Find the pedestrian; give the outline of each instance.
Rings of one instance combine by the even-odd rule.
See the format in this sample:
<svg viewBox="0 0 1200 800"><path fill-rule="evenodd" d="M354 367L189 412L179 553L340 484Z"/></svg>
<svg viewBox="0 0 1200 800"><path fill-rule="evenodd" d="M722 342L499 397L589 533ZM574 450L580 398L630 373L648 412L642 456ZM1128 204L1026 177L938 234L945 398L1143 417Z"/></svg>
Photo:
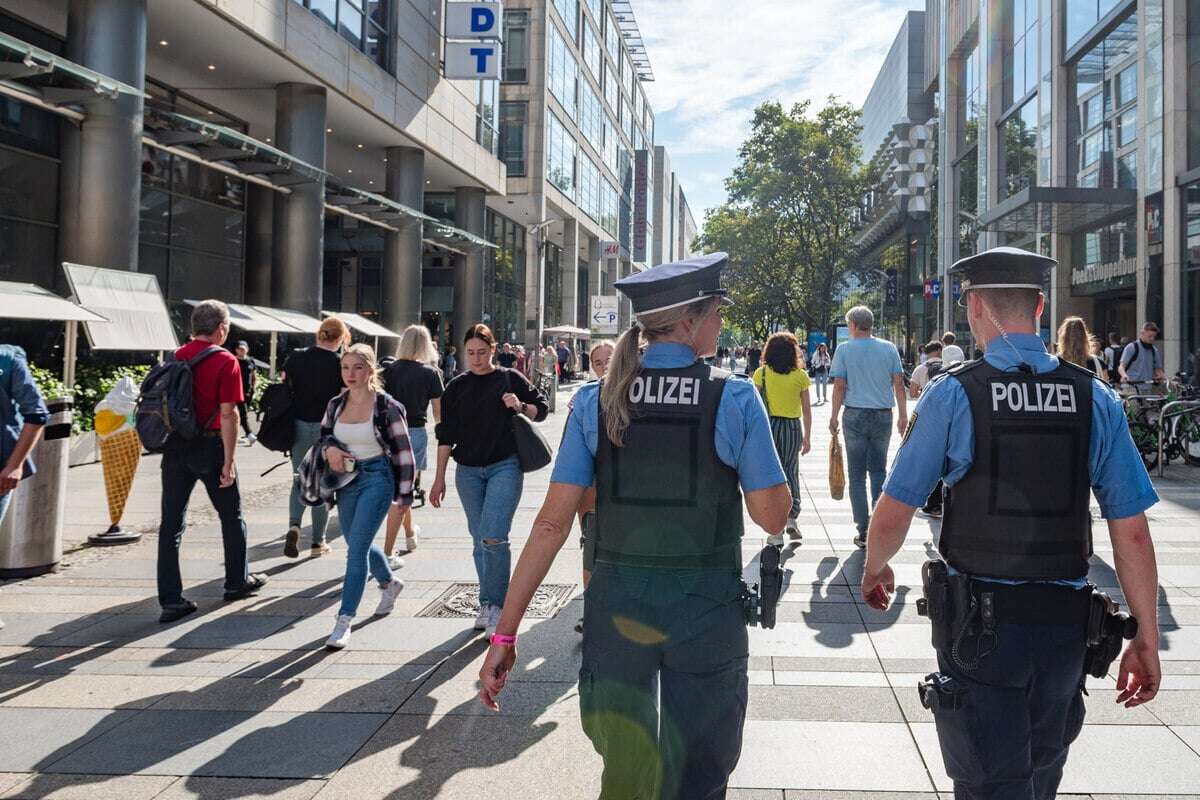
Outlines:
<svg viewBox="0 0 1200 800"><path fill-rule="evenodd" d="M516 355L517 357L515 367L517 370L527 377L529 376L529 367L527 355L525 349L522 345L517 345L515 349Z"/></svg>
<svg viewBox="0 0 1200 800"><path fill-rule="evenodd" d="M944 763L957 798L1054 798L1070 747L1083 727L1085 676L1104 676L1120 648L1122 623L1086 579L1092 547L1089 502L1093 492L1108 525L1117 577L1138 628L1119 662L1116 702L1132 708L1152 700L1159 688L1157 568L1145 511L1158 500L1131 437L1119 397L1089 372L1048 354L1038 334L1045 299L1040 289L1055 260L1006 246L960 260L951 269L962 276L962 295L973 337L987 349L984 359L951 367L948 378L931 383L917 405L912 430L899 449L871 524L861 590L871 608L886 610L896 585L890 561L902 547L914 511L939 477L948 486L938 548L941 558L923 567L939 670L921 684L923 704L932 709Z"/></svg>
<svg viewBox="0 0 1200 800"><path fill-rule="evenodd" d="M589 584L595 561L595 517L596 493L594 484L586 490L577 510L577 514L581 530L580 545L582 552L582 583L585 590ZM615 348L615 343L608 340L594 342L588 354L590 367L596 379L593 383L603 379ZM585 619L581 616L575 627L576 633L582 633ZM568 413L573 411L575 400L579 393L575 393L568 403Z"/></svg>
<svg viewBox="0 0 1200 800"><path fill-rule="evenodd" d="M206 300L196 305L191 314L191 340L173 353L175 361L190 361L205 352L210 353L192 366L192 399L194 416L203 432L195 441L172 442L163 453L161 462L162 502L157 554L157 585L161 624L175 621L195 612L197 605L183 596L179 554L190 496L197 481L202 483L219 518L224 554L224 601L229 602L255 594L268 582L265 574L250 574L247 555L247 535L240 502L240 493L235 460L239 425L238 404L244 401L240 368L236 357L223 347L231 328L227 304L217 300Z"/></svg>
<svg viewBox="0 0 1200 800"><path fill-rule="evenodd" d="M1056 354L1058 358L1089 370L1102 380L1107 382L1108 376L1102 358L1098 355L1099 345L1095 337L1088 329L1084 320L1076 315L1063 320L1057 332L1056 343Z"/></svg>
<svg viewBox="0 0 1200 800"><path fill-rule="evenodd" d="M457 354L456 348L452 345L446 348L442 366L444 382L447 383L453 379L458 373Z"/></svg>
<svg viewBox="0 0 1200 800"><path fill-rule="evenodd" d="M295 420L295 441L289 455L294 473L298 474L301 462L320 439L322 422L329 402L343 390L339 349L349 345L351 338L348 327L338 317L329 317L319 325L314 346L292 353L285 362L282 377L291 390ZM301 499L299 484L294 480L289 497L289 522L285 538L284 555L289 558L298 558L305 505ZM328 506L321 504L311 506L311 557L319 557L331 551L326 535L329 515Z"/></svg>
<svg viewBox="0 0 1200 800"><path fill-rule="evenodd" d="M435 508L440 508L446 492L446 470L451 456L456 461L456 488L466 514L473 543L473 557L479 585L479 611L473 627L493 633L508 591L511 563L509 533L523 487L523 476L518 459L511 418L518 413L539 422L546 418L549 403L518 371L492 365L496 344L490 328L482 323L469 327L463 342L467 370L448 385L442 398L442 419L435 429L438 441L436 476L428 497Z"/></svg>
<svg viewBox="0 0 1200 800"><path fill-rule="evenodd" d="M248 406L252 400L257 382L257 373L254 360L249 357L249 344L244 340L237 342L236 355L240 370L244 399L238 406L241 427L244 433L238 443L250 445L256 441L255 435L250 428Z"/></svg>
<svg viewBox="0 0 1200 800"><path fill-rule="evenodd" d="M768 338L763 354L764 365L753 373L753 381L762 395L769 418L773 441L791 492L792 502L785 530L792 539L799 541L802 537L798 524L801 502L798 468L799 457L811 451L812 415L809 392L811 381L802 364L799 342L793 333L785 331L774 333ZM784 545L784 534L769 535L766 543L778 546Z"/></svg>
<svg viewBox="0 0 1200 800"><path fill-rule="evenodd" d="M1115 331L1110 331L1108 335L1108 344L1104 350L1104 359L1111 381L1115 382L1117 373L1117 369L1123 350L1120 340L1119 334Z"/></svg>
<svg viewBox="0 0 1200 800"><path fill-rule="evenodd" d="M573 514L593 480L597 491L596 562L587 594L579 686L582 727L604 762L600 795L604 798L721 798L740 755L747 698L748 641L741 601L743 511L739 489L744 491L751 518L771 535L784 529L791 498L772 442L767 417L752 385L698 360L715 353L726 299L718 281L727 256L720 253L655 267L616 282L630 300L637 322L620 336L603 383L582 386L568 422L547 495L513 579L513 587L480 672L480 700L492 709L515 663L517 631L528 604L570 532Z"/></svg>
<svg viewBox="0 0 1200 800"><path fill-rule="evenodd" d="M501 352L497 354L496 359L498 365L507 369L512 369L516 367L517 360L517 356L511 343L505 342L501 348Z"/></svg>
<svg viewBox="0 0 1200 800"><path fill-rule="evenodd" d="M738 358L737 353L737 348L730 348L728 355L729 357L728 368L730 372L736 372L737 368L737 362Z"/></svg>
<svg viewBox="0 0 1200 800"><path fill-rule="evenodd" d="M384 385L386 392L404 406L408 431L414 457L414 493L419 489L421 472L427 469L428 434L426 429L427 411L431 408L435 425L441 421L441 397L444 390L440 372L435 366L437 357L428 328L418 324L405 329L400 339L395 362L384 371ZM405 530L405 550L410 553L417 548L420 529L412 520L412 507L393 504L388 513L384 550L393 569L403 566L394 551L400 528Z"/></svg>
<svg viewBox="0 0 1200 800"><path fill-rule="evenodd" d="M848 488L857 532L853 542L860 548L865 547L870 511L867 500L866 483L869 473L871 486L871 508L878 500L885 476L893 406L899 408L895 426L902 436L908 424L903 368L895 344L872 336L874 316L867 306L856 306L846 313L850 339L835 349L830 374L834 381L831 406L830 432L837 437L839 430L839 413L845 404L845 444Z"/></svg>
<svg viewBox="0 0 1200 800"><path fill-rule="evenodd" d="M0 463L4 464L0 477L0 522L2 522L21 480L34 474L37 468L30 455L41 436L49 417L45 400L32 377L24 350L18 346L5 344L0 346Z"/></svg>
<svg viewBox="0 0 1200 800"><path fill-rule="evenodd" d="M383 551L373 542L393 502L407 508L413 503L414 461L403 405L384 391L374 350L367 344L353 344L340 358L340 372L346 389L329 401L321 426L321 438L316 449L307 456L300 472L319 479L320 489L315 498L309 495L309 501L328 502L330 493L338 509L347 555L340 605L333 630L325 645L330 649L343 649L349 642L353 622L370 573L379 584L382 593L374 616L389 615L404 584L393 572ZM300 482L312 487L312 478L307 476Z"/></svg>
<svg viewBox="0 0 1200 800"><path fill-rule="evenodd" d="M558 358L555 350L552 346L548 345L542 350L542 371L554 380L556 385L558 378Z"/></svg>
<svg viewBox="0 0 1200 800"><path fill-rule="evenodd" d="M909 384L909 396L913 399L917 399L923 390L933 378L945 370L946 366L943 356L943 346L940 341L934 340L922 347L923 361L913 369Z"/></svg>
<svg viewBox="0 0 1200 800"><path fill-rule="evenodd" d="M1118 367L1118 372L1123 383L1132 384L1146 384L1164 381L1163 358L1154 344L1160 330L1156 323L1147 321L1143 324L1140 330L1138 340L1127 344L1124 349Z"/></svg>
<svg viewBox="0 0 1200 800"><path fill-rule="evenodd" d="M747 351L746 359L747 361L746 374L751 375L758 369L761 363L762 350L758 342L752 341L750 346Z"/></svg>
<svg viewBox="0 0 1200 800"><path fill-rule="evenodd" d="M817 346L812 359L812 368L814 372L814 379L817 389L817 400L816 405L823 405L827 398L827 387L829 380L829 373L832 363L832 357L826 342L821 342Z"/></svg>
<svg viewBox="0 0 1200 800"><path fill-rule="evenodd" d="M558 364L559 375L562 382L567 382L573 379L572 371L573 369L572 360L572 353L565 340L559 340L556 353Z"/></svg>
<svg viewBox="0 0 1200 800"><path fill-rule="evenodd" d="M946 331L943 335L941 340L942 346L942 358L945 364L952 365L958 362L965 360L965 354L962 348L956 344L956 335L950 331Z"/></svg>

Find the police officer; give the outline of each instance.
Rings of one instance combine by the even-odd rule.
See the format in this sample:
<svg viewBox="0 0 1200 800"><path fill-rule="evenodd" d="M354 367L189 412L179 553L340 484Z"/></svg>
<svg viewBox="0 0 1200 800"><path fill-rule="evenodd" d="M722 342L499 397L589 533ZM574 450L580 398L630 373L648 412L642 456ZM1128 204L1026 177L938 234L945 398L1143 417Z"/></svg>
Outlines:
<svg viewBox="0 0 1200 800"><path fill-rule="evenodd" d="M1156 565L1145 513L1158 499L1129 434L1119 397L1089 372L1047 354L1038 333L1045 301L1040 289L1054 259L1003 246L958 261L951 271L960 274L971 331L986 350L983 359L958 364L930 383L922 394L907 435L895 459L870 526L861 592L870 606L885 610L895 584L889 561L900 549L914 513L940 477L946 486L938 550L944 561L926 563L927 613L944 598L935 587L948 585L948 621L933 628L939 668L922 687L922 698L933 711L947 775L954 781L955 798L1054 798L1070 745L1081 730L1084 712L1082 696L1089 616L1096 599L1086 581L1091 551L1090 488L1109 529L1117 576L1139 628L1120 660L1117 702L1132 707L1152 700L1159 687ZM938 571L947 581L929 587ZM1109 659L1115 657L1121 643L1117 635Z"/></svg>
<svg viewBox="0 0 1200 800"><path fill-rule="evenodd" d="M492 709L515 660L515 635L525 608L570 531L573 513L587 487L596 483L596 562L586 594L580 690L583 729L604 761L601 797L622 800L722 798L740 754L747 695L748 641L741 601L742 490L751 519L770 535L781 532L792 502L771 437L767 414L751 383L700 361L715 352L726 297L719 280L727 255L718 253L653 268L615 283L630 300L637 322L619 338L603 383L583 385L576 396L546 498L514 574L502 616L480 674L482 701Z"/></svg>

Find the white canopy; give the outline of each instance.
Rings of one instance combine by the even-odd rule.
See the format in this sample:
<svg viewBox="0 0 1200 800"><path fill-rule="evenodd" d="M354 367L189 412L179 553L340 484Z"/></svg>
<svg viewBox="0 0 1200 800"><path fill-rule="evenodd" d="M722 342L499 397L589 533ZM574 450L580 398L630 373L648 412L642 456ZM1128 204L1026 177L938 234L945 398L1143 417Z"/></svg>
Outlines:
<svg viewBox="0 0 1200 800"><path fill-rule="evenodd" d="M354 313L324 311L325 316L336 316L340 319L349 327L368 337L393 338L399 338L399 334L365 317Z"/></svg>
<svg viewBox="0 0 1200 800"><path fill-rule="evenodd" d="M229 304L231 326L250 333L290 333L305 332L271 314L280 313L275 309L260 309L252 306L240 304ZM192 306L198 305L201 301L189 299L184 302Z"/></svg>
<svg viewBox="0 0 1200 800"><path fill-rule="evenodd" d="M107 319L104 323L84 320L84 325L93 350L161 351L177 349L178 341L156 277L151 274L99 268L62 262L74 297L78 303Z"/></svg>
<svg viewBox="0 0 1200 800"><path fill-rule="evenodd" d="M258 306L245 306L248 308L274 319L278 322L289 326L289 330L282 330L276 331L291 333L299 332L315 336L322 321L305 314L287 309L281 309Z"/></svg>
<svg viewBox="0 0 1200 800"><path fill-rule="evenodd" d="M561 335L582 338L590 338L591 334L591 330L567 325L560 325L543 329L543 333L554 336Z"/></svg>
<svg viewBox="0 0 1200 800"><path fill-rule="evenodd" d="M69 300L62 298L35 284L31 283L0 281L0 318L57 321L81 321L105 323L107 319Z"/></svg>

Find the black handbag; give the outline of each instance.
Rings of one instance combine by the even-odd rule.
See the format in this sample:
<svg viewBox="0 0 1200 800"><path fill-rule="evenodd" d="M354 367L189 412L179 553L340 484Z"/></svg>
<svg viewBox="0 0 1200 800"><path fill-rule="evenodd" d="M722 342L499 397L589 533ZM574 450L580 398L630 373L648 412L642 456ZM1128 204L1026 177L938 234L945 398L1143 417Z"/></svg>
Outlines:
<svg viewBox="0 0 1200 800"><path fill-rule="evenodd" d="M513 436L515 441L520 468L523 473L529 473L542 469L551 463L553 459L551 448L539 429L522 412L514 412L511 421ZM507 389L511 392L511 375L506 369L505 378Z"/></svg>

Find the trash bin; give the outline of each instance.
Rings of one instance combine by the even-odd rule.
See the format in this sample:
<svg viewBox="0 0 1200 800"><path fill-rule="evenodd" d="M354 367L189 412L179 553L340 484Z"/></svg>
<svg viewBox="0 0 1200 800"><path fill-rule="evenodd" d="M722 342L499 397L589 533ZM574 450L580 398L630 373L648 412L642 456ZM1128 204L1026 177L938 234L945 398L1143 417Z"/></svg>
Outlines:
<svg viewBox="0 0 1200 800"><path fill-rule="evenodd" d="M0 527L0 578L29 577L55 571L62 556L65 509L70 440L73 417L73 398L68 397L50 399L47 403L50 416L42 437L31 454L37 469L35 474L19 483Z"/></svg>

